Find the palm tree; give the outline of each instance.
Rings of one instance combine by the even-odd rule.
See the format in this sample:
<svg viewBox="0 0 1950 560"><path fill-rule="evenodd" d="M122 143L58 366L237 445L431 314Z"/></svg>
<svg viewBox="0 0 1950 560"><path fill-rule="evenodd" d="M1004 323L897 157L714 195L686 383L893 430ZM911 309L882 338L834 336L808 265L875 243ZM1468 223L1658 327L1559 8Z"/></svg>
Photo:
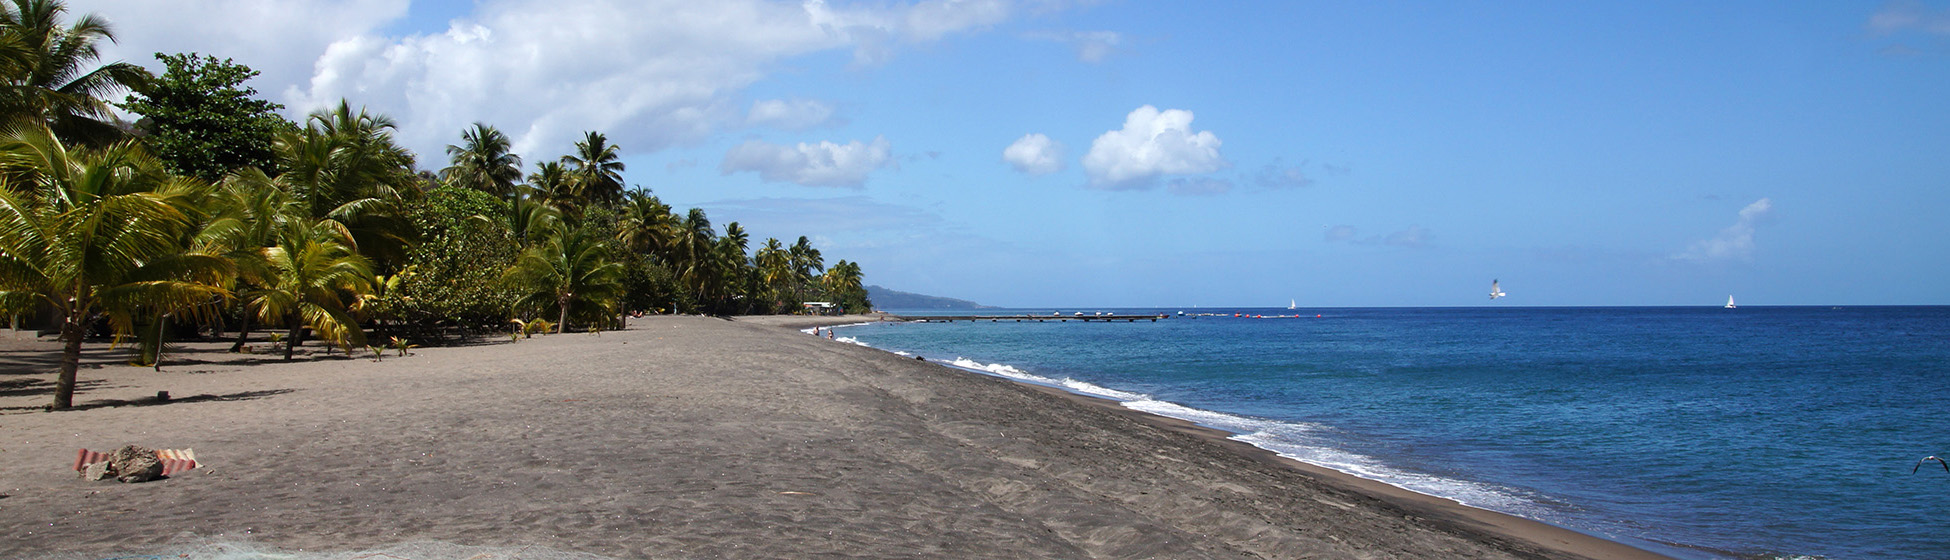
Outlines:
<svg viewBox="0 0 1950 560"><path fill-rule="evenodd" d="M675 236L679 220L671 211L671 207L663 203L655 196L642 189L626 191L620 210L617 239L623 248L636 254L661 257L666 255L671 241Z"/></svg>
<svg viewBox="0 0 1950 560"><path fill-rule="evenodd" d="M822 285L831 296L841 304L843 310L855 313L866 311L870 306L863 283L862 273L859 264L841 260L828 270L821 279Z"/></svg>
<svg viewBox="0 0 1950 560"><path fill-rule="evenodd" d="M726 224L724 235L718 239L714 257L717 274L713 285L715 294L722 303L748 294L750 285L755 278L747 256L749 235L736 221Z"/></svg>
<svg viewBox="0 0 1950 560"><path fill-rule="evenodd" d="M581 203L615 203L623 193L622 173L626 165L619 161L619 148L610 144L602 133L587 131L584 140L577 142L575 154L561 157L561 163L570 167L569 174L575 187L576 196Z"/></svg>
<svg viewBox="0 0 1950 560"><path fill-rule="evenodd" d="M765 291L765 299L771 303L769 312L777 312L787 309L786 304L780 297L792 293L797 277L792 267L791 256L782 243L777 238L768 238L754 256L753 261Z"/></svg>
<svg viewBox="0 0 1950 560"><path fill-rule="evenodd" d="M572 314L593 318L606 316L613 310L622 292L623 265L610 260L607 240L581 228L568 231L558 230L544 241L528 248L504 275L505 279L524 292L516 305L521 308L545 310L552 307L557 313L557 333L563 332Z"/></svg>
<svg viewBox="0 0 1950 560"><path fill-rule="evenodd" d="M281 321L288 329L284 359L291 360L296 347L302 344L304 328L309 326L324 340L334 344L364 345L364 333L348 310L360 294L369 290L373 277L370 261L358 254L351 232L342 224L332 220L297 217L285 222L278 232L274 245L261 248L262 258L270 275L263 286L246 293L247 307L263 322L275 324Z"/></svg>
<svg viewBox="0 0 1950 560"><path fill-rule="evenodd" d="M442 178L451 184L505 197L513 195L516 184L522 179L521 166L521 157L510 152L511 143L508 137L493 127L478 122L462 134L463 144L446 146L453 165L441 171Z"/></svg>
<svg viewBox="0 0 1950 560"><path fill-rule="evenodd" d="M131 332L134 311L144 307L158 314L200 306L227 293L220 286L232 268L221 256L185 250L185 245L199 219L193 202L207 186L196 181L168 175L159 161L131 142L116 143L100 150L70 150L48 129L32 126L0 137L0 306L14 313L45 305L60 313L63 350L52 409L71 408L81 348L88 324L104 314L119 333Z"/></svg>
<svg viewBox="0 0 1950 560"><path fill-rule="evenodd" d="M280 166L286 170L277 181L316 218L331 218L347 227L363 254L374 259L397 260L417 239L417 233L405 212L405 205L420 194L411 153L393 143L391 132L394 125L388 117L372 115L362 109L355 114L344 101L334 109L312 113L305 129L280 134L274 142Z"/></svg>
<svg viewBox="0 0 1950 560"><path fill-rule="evenodd" d="M670 254L681 284L693 294L700 302L704 300L707 288L712 281L715 270L714 248L716 235L704 211L693 207L684 218L680 220L670 245Z"/></svg>
<svg viewBox="0 0 1950 560"><path fill-rule="evenodd" d="M800 236L795 244L788 249L788 254L793 269L797 275L800 282L812 282L815 272L823 272L825 268L822 256L819 250L811 246L809 239L804 236Z"/></svg>
<svg viewBox="0 0 1950 560"><path fill-rule="evenodd" d="M112 123L114 117L103 97L142 85L151 75L138 65L120 62L89 68L100 56L97 46L100 41L115 41L109 22L90 13L63 28L60 20L68 8L59 0L12 0L12 6L0 6L0 35L5 35L7 45L0 49L0 100L0 120L12 126L36 125L47 127L66 142L104 145L122 137L121 130Z"/></svg>
<svg viewBox="0 0 1950 560"><path fill-rule="evenodd" d="M214 202L211 221L196 240L195 246L213 254L221 254L233 262L237 270L231 291L248 291L252 288L268 285L277 274L265 257L264 248L274 245L289 222L307 218L303 205L281 190L273 180L256 168L244 168L227 175L221 184ZM231 348L232 353L241 351L252 328L252 313L244 313L236 341Z"/></svg>

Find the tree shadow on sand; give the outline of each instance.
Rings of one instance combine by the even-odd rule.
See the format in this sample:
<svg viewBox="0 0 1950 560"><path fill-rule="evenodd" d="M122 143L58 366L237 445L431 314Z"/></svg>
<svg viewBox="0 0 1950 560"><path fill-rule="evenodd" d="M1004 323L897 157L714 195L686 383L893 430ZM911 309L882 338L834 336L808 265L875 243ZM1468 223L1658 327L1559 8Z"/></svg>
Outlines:
<svg viewBox="0 0 1950 560"><path fill-rule="evenodd" d="M203 402L221 402L251 400L295 392L295 389L274 389L268 390L248 391L225 394L205 394L183 397L174 397L167 399L152 397L131 400L111 399L102 399L77 404L63 411L77 411L101 408L132 406L140 407ZM46 406L17 406L15 407L0 407L0 414L45 411Z"/></svg>

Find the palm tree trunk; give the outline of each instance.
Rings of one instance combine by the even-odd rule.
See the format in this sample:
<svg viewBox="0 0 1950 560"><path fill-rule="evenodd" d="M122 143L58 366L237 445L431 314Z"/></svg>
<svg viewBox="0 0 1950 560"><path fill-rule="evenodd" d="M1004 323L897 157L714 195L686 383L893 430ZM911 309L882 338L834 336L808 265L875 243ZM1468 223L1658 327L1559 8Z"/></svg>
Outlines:
<svg viewBox="0 0 1950 560"><path fill-rule="evenodd" d="M566 294L558 298L559 318L557 325L557 334L562 334L566 326L569 309L569 302L570 296Z"/></svg>
<svg viewBox="0 0 1950 560"><path fill-rule="evenodd" d="M248 335L252 328L251 321L251 314L248 310L243 314L239 332L235 342L230 349L230 353L237 353L241 352L247 340Z"/></svg>
<svg viewBox="0 0 1950 560"><path fill-rule="evenodd" d="M58 410L72 407L80 354L85 331L79 319L71 314L63 320L60 337L64 344L56 390L52 409Z"/></svg>
<svg viewBox="0 0 1950 560"><path fill-rule="evenodd" d="M303 328L303 321L294 314L290 322L289 333L286 340L286 344L284 360L289 361L293 359L294 351L297 346L302 344Z"/></svg>

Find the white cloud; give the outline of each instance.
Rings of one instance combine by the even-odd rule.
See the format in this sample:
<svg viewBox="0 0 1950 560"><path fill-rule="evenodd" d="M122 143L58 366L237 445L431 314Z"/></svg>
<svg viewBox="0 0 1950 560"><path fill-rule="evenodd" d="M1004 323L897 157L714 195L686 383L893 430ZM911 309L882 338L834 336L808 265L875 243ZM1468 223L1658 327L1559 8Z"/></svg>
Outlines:
<svg viewBox="0 0 1950 560"><path fill-rule="evenodd" d="M1209 131L1192 132L1190 126L1194 116L1190 111L1174 109L1161 111L1147 104L1130 113L1121 129L1106 132L1093 141L1091 149L1082 162L1093 187L1111 189L1147 188L1160 175L1179 175L1205 173L1221 169L1229 165L1218 152L1222 141Z"/></svg>
<svg viewBox="0 0 1950 560"><path fill-rule="evenodd" d="M1695 242L1687 250L1672 257L1677 260L1700 263L1730 261L1752 261L1755 247L1755 226L1772 212L1770 199L1762 198L1742 209L1735 223L1724 229L1715 237Z"/></svg>
<svg viewBox="0 0 1950 560"><path fill-rule="evenodd" d="M1017 171L1032 175L1043 175L1060 171L1065 167L1064 157L1066 150L1064 145L1041 133L1032 133L1024 136L1014 142L1003 151L1003 160L1013 166Z"/></svg>
<svg viewBox="0 0 1950 560"><path fill-rule="evenodd" d="M836 111L831 105L814 100L793 99L791 100L763 100L755 102L747 115L746 123L755 126L768 126L785 130L804 130L828 124Z"/></svg>
<svg viewBox="0 0 1950 560"><path fill-rule="evenodd" d="M311 77L314 63L327 46L341 39L369 34L407 14L408 0L108 0L68 0L68 21L92 13L109 21L118 41L100 46L104 61L124 61L160 70L161 64L152 54L195 52L236 61L262 73L247 85L258 89L262 97L277 101L288 85L302 83ZM464 124L453 129L456 137Z"/></svg>
<svg viewBox="0 0 1950 560"><path fill-rule="evenodd" d="M843 187L860 188L872 171L894 164L889 143L884 137L877 137L871 144L854 141L842 145L825 140L816 144L800 143L795 146L773 144L759 140L751 140L730 149L720 165L720 172L727 175L743 171L757 171L763 180L770 182L790 182L808 186Z"/></svg>
<svg viewBox="0 0 1950 560"><path fill-rule="evenodd" d="M150 53L196 51L234 59L264 72L252 85L295 116L345 100L396 120L398 141L427 159L421 166L438 167L444 150L471 123L481 121L509 133L516 151L538 161L566 151L583 130L602 131L630 154L695 142L754 120L783 128L802 126L816 115L817 106L787 101L784 114L759 105L743 112L738 94L791 59L818 52L851 49L863 64L887 59L899 47L981 30L1045 6L1013 0L927 0L911 3L733 0L479 0L442 30L390 37L387 28L407 15L409 0L73 0L72 13L97 12L119 24L121 45L108 47L112 58L150 64Z"/></svg>

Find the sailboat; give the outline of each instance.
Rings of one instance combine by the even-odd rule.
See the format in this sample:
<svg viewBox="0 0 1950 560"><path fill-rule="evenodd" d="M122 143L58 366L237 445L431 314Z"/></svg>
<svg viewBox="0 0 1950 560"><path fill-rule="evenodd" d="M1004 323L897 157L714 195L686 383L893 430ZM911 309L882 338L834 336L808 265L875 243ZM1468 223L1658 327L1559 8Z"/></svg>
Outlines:
<svg viewBox="0 0 1950 560"><path fill-rule="evenodd" d="M1290 300L1290 303L1287 309L1292 310L1297 309L1297 300Z"/></svg>
<svg viewBox="0 0 1950 560"><path fill-rule="evenodd" d="M1493 280L1489 295L1491 300L1506 296L1507 294L1500 289L1498 280Z"/></svg>
<svg viewBox="0 0 1950 560"><path fill-rule="evenodd" d="M1735 303L1732 295L1729 295L1728 301L1723 308L1730 309L1734 309L1737 307Z"/></svg>

